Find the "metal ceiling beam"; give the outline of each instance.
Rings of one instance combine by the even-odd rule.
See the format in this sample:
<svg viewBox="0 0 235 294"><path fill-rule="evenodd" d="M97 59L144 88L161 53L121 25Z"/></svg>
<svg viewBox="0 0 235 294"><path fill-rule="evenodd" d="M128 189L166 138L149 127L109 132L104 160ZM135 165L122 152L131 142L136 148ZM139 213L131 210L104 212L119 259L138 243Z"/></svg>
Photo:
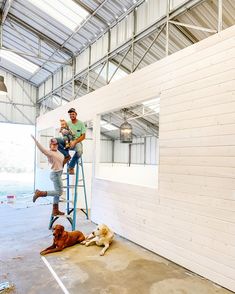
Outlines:
<svg viewBox="0 0 235 294"><path fill-rule="evenodd" d="M166 23L166 15L157 20L156 21L146 28L139 32L133 36L132 40L128 40L123 44L119 46L107 54L109 58L114 58L117 54L119 52L126 50L130 45L132 41L135 42L135 43L152 34L160 27L165 23ZM189 0L185 3L184 3L170 12L169 20L170 18L170 20L181 15L185 13L189 10L206 1L207 0ZM102 63L107 61L107 56L103 57L97 61L90 65L90 69L94 68L95 67ZM83 70L75 75L74 78L78 78L79 76L83 76L86 70ZM141 1L137 1L136 6L137 6L141 5L144 0L139 0ZM47 96L40 98L39 102L40 102L47 98ZM71 79L67 81L66 80L66 84L70 83L73 80ZM56 90L62 88L65 84L59 86ZM118 62L114 60L111 61L117 64L118 66ZM84 48L84 50L80 52L80 53L86 50L86 48ZM129 14L133 9L128 11ZM125 17L126 13L125 14L121 17ZM129 69L126 69L127 72L129 72ZM109 27L113 27L115 25L113 25Z"/></svg>
<svg viewBox="0 0 235 294"><path fill-rule="evenodd" d="M1 20L1 24L4 25L4 23L7 17L9 11L13 2L13 0L6 0L5 5L4 4Z"/></svg>
<svg viewBox="0 0 235 294"><path fill-rule="evenodd" d="M13 72L6 68L1 65L0 68L9 73L13 76L14 76L22 80L35 87L36 87L38 86L34 83L30 81L29 81L25 78Z"/></svg>
<svg viewBox="0 0 235 294"><path fill-rule="evenodd" d="M72 34L65 40L61 46L62 47L63 47L77 34L79 30L83 28L86 23L100 10L108 0L104 0L94 11L90 16L85 19L82 23L78 25ZM53 53L48 59L48 60L43 63L42 66L42 67L48 62L50 62L50 58L51 58L55 55L58 50L57 48ZM30 80L39 72L40 68L32 75L31 74Z"/></svg>
<svg viewBox="0 0 235 294"><path fill-rule="evenodd" d="M134 67L133 72L136 70L142 61L148 53L150 49L151 49L155 42L158 38L161 33L165 27L166 25L164 24L159 30L156 35L147 49L144 54L138 62L136 66Z"/></svg>
<svg viewBox="0 0 235 294"><path fill-rule="evenodd" d="M190 28L203 31L206 32L213 33L217 33L217 30L212 29L198 26L188 24L179 22L177 21L169 20L169 24L170 23L181 26Z"/></svg>
<svg viewBox="0 0 235 294"><path fill-rule="evenodd" d="M199 42L199 41L187 28L180 26L174 25L174 28L179 32L188 40L193 44Z"/></svg>
<svg viewBox="0 0 235 294"><path fill-rule="evenodd" d="M217 0L218 4L218 19L217 30L218 32L222 31L223 27L223 0Z"/></svg>
<svg viewBox="0 0 235 294"><path fill-rule="evenodd" d="M108 81L108 85L110 83L112 79L115 75L117 71L118 71L122 64L122 63L126 57L132 47L130 46L129 48L123 56L121 60L117 66L115 70L112 75Z"/></svg>
<svg viewBox="0 0 235 294"><path fill-rule="evenodd" d="M25 58L25 56L28 57L37 58L35 59L43 60L47 60L47 58L41 57L37 55L31 54L30 53L17 51L9 48L3 48L0 50L8 51L12 52L21 56ZM71 63L67 62L61 62L53 59L49 61L52 63L54 63L64 65L71 65ZM30 60L29 61L33 63L34 63L34 64L39 66L39 65ZM42 68L48 71L45 67ZM51 74L52 72L49 71Z"/></svg>
<svg viewBox="0 0 235 294"><path fill-rule="evenodd" d="M73 52L58 43L47 36L31 26L22 20L13 15L14 14L9 13L8 16L8 18L25 29L31 32L46 43L56 49L63 52L68 55L68 56L73 57Z"/></svg>

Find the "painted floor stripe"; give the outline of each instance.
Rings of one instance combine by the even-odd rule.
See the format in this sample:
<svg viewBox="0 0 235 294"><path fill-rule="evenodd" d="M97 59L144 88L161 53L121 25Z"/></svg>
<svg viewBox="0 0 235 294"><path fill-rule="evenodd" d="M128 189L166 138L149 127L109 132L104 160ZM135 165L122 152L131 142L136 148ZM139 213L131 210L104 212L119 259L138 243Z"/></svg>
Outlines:
<svg viewBox="0 0 235 294"><path fill-rule="evenodd" d="M57 282L62 290L65 294L69 294L68 290L66 289L64 285L55 272L52 268L51 266L44 256L41 256L42 259L44 263L45 263L49 270L50 271Z"/></svg>

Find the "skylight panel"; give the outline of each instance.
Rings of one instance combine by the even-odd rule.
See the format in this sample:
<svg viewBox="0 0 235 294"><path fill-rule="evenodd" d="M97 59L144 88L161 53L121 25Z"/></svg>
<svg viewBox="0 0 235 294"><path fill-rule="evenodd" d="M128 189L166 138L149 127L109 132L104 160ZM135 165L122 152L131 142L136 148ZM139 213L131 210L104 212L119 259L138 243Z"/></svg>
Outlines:
<svg viewBox="0 0 235 294"><path fill-rule="evenodd" d="M31 73L33 73L40 67L29 61L17 54L16 53L5 50L0 50L0 57L8 61L9 61L17 66L22 68L27 71Z"/></svg>
<svg viewBox="0 0 235 294"><path fill-rule="evenodd" d="M154 99L153 99L146 101L142 103L144 106L149 108L154 111L154 112L159 113L160 109L160 98L156 98Z"/></svg>
<svg viewBox="0 0 235 294"><path fill-rule="evenodd" d="M71 0L65 0L67 1L59 0L27 0L31 3L45 13L64 25L65 26L74 32L75 28L90 14L87 11L73 1Z"/></svg>
<svg viewBox="0 0 235 294"><path fill-rule="evenodd" d="M107 129L109 131L115 130L119 129L115 126L103 120L101 120L100 123L101 127Z"/></svg>

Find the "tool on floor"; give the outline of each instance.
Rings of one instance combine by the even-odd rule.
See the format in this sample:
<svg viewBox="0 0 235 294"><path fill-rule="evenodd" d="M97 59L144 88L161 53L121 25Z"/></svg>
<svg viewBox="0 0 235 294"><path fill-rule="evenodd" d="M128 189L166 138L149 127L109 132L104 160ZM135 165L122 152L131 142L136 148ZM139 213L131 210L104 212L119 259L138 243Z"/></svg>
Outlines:
<svg viewBox="0 0 235 294"><path fill-rule="evenodd" d="M69 174L69 161L67 164L67 172L65 173L66 177L66 178L62 180L66 180L66 185L62 187L67 189L66 190L66 200L62 200L59 202L65 202L66 204L66 213L65 215L61 215L53 216L53 214L51 214L51 216L49 224L49 229L51 229L53 225L54 222L60 217L66 217L70 223L73 231L76 229L76 218L77 210L78 192L78 188L82 188L83 190L84 197L85 203L85 210L82 208L79 209L85 214L87 219L88 219L88 208L86 192L85 178L84 171L83 161L82 157L80 157L76 165L76 170L75 174L73 175ZM72 190L74 190L74 196L72 201L72 199ZM72 185L71 183L72 178L74 181ZM73 179L75 175L75 180ZM80 176L81 174L81 178L79 178Z"/></svg>

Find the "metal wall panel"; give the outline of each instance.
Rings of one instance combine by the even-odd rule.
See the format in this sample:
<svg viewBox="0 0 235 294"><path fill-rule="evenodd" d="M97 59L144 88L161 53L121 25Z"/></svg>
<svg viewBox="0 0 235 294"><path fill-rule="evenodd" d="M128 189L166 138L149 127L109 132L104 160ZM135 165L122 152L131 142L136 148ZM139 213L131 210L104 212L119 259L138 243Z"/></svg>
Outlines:
<svg viewBox="0 0 235 294"><path fill-rule="evenodd" d="M56 88L60 86L61 84L61 73L62 75L61 69L57 71L54 76L54 82L53 80L54 86L54 88Z"/></svg>
<svg viewBox="0 0 235 294"><path fill-rule="evenodd" d="M45 83L45 94L47 94L52 91L52 78L49 78Z"/></svg>
<svg viewBox="0 0 235 294"><path fill-rule="evenodd" d="M108 51L108 34L104 34L100 39L91 46L91 63L93 63L95 62L106 55Z"/></svg>
<svg viewBox="0 0 235 294"><path fill-rule="evenodd" d="M115 49L115 48L123 43L127 40L131 38L133 33L133 21L134 23L133 13L131 13L120 22L114 27L111 30L111 42L110 47L111 45L111 50Z"/></svg>
<svg viewBox="0 0 235 294"><path fill-rule="evenodd" d="M152 23L161 17L166 14L166 1L158 0L150 0L146 2L145 2L136 10L137 18L136 25L137 33L139 32Z"/></svg>
<svg viewBox="0 0 235 294"><path fill-rule="evenodd" d="M171 0L170 3L170 9L172 9L184 3L184 2L188 2L185 0Z"/></svg>
<svg viewBox="0 0 235 294"><path fill-rule="evenodd" d="M121 163L128 163L129 153L129 144L119 143L121 142L116 140L115 142L114 153L114 162Z"/></svg>
<svg viewBox="0 0 235 294"><path fill-rule="evenodd" d="M144 138L134 138L133 143L131 146L131 163L135 164L139 164L144 163Z"/></svg>
<svg viewBox="0 0 235 294"><path fill-rule="evenodd" d="M63 67L63 81L64 83L70 79L72 78L73 71L73 67L71 65L67 65Z"/></svg>
<svg viewBox="0 0 235 294"><path fill-rule="evenodd" d="M36 115L36 107L35 107L37 91L35 87L27 82L14 76L11 74L0 69L0 75L4 76L4 80L8 91L6 95L0 95L0 122L16 123L23 124L34 124Z"/></svg>
<svg viewBox="0 0 235 294"><path fill-rule="evenodd" d="M112 162L112 141L108 140L103 136L101 136L101 143L100 160L102 162Z"/></svg>
<svg viewBox="0 0 235 294"><path fill-rule="evenodd" d="M76 57L76 73L78 73L82 71L83 70L88 67L89 63L89 50L85 50L85 51L80 54L80 55Z"/></svg>
<svg viewBox="0 0 235 294"><path fill-rule="evenodd" d="M45 84L44 83L40 85L38 89L38 98L40 98L44 97L44 90Z"/></svg>

